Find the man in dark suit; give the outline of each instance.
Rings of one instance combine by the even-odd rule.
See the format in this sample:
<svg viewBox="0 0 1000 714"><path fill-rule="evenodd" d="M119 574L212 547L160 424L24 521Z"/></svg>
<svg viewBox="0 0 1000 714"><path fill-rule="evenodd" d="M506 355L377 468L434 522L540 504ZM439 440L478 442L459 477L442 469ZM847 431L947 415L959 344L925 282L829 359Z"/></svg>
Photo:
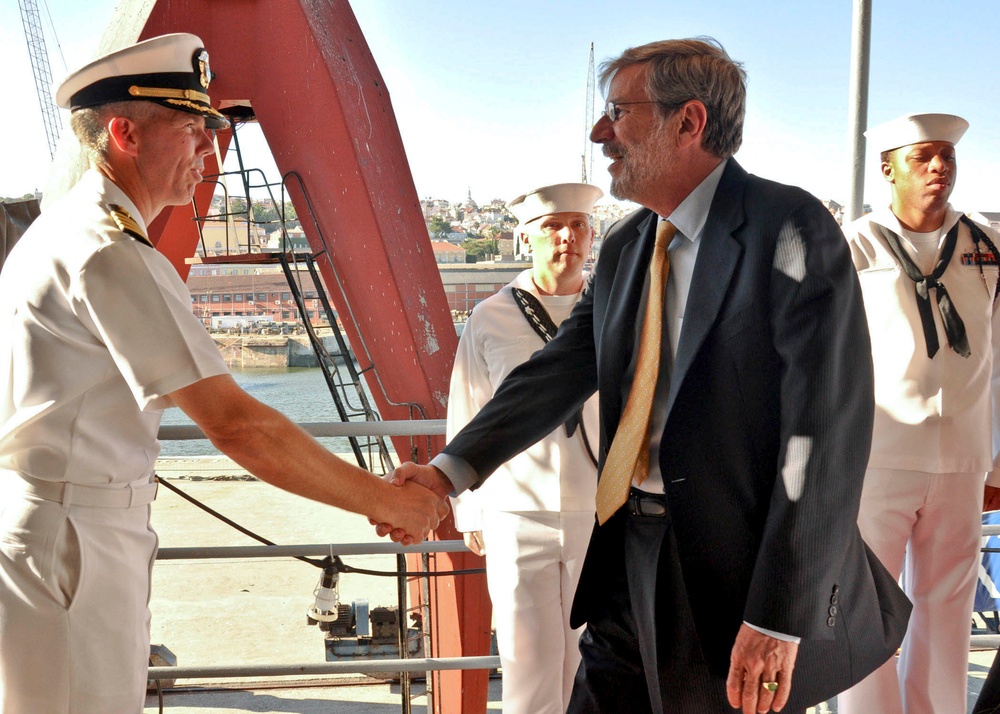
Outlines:
<svg viewBox="0 0 1000 714"><path fill-rule="evenodd" d="M741 143L746 74L713 39L657 42L630 50L601 67L608 107L590 135L611 159L612 193L645 206L611 227L585 295L552 342L508 377L489 404L428 466L401 465L394 480L416 479L442 493L478 486L496 467L563 421L597 388L600 394L601 436L598 519L574 602L573 623L587 623L570 711L713 713L739 707L743 712L800 711L845 689L892 656L904 634L910 603L860 539L856 522L873 418L872 367L860 290L845 242L831 215L807 192L748 175L731 157ZM664 299L658 266L669 264ZM620 446L637 432L641 447ZM671 240L664 257L660 241ZM624 473L619 494L613 484Z"/></svg>

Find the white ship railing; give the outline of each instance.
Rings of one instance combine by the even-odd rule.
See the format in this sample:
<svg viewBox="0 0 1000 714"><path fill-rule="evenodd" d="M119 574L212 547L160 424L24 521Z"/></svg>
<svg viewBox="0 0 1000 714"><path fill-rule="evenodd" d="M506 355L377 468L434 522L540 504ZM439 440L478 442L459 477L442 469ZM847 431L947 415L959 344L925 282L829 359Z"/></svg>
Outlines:
<svg viewBox="0 0 1000 714"><path fill-rule="evenodd" d="M209 679L381 673L398 673L402 675L401 704L404 714L411 710L408 674L448 670L497 669L501 664L498 656L468 656L346 660L316 663L186 666L150 666L149 680ZM457 540L429 541L417 545L403 546L392 542L243 546L166 547L159 549L156 560L181 560L302 557L387 554L396 555L399 571L405 571L404 555L423 554L426 569L426 554L444 552L468 552L464 542ZM403 436L407 437L445 434L445 420L421 420L298 423L300 427L315 437ZM161 441L206 439L204 433L195 425L161 425L158 436ZM397 579L397 593L399 598L398 619L401 640L407 636L405 592L408 580L416 577L424 579L426 604L426 575L399 575ZM429 676L426 691L429 712L433 696ZM426 620L423 628L425 642L429 632Z"/></svg>

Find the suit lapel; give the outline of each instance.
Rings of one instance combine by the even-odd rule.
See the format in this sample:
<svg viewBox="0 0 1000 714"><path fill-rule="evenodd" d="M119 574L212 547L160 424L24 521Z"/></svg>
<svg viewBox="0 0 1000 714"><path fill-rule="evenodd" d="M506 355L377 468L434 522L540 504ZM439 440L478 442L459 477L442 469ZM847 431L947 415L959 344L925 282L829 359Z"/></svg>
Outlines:
<svg viewBox="0 0 1000 714"><path fill-rule="evenodd" d="M621 397L622 380L629 364L634 346L637 315L646 273L655 240L656 214L650 211L647 217L634 228L634 235L621 250L613 283L609 295L607 312L604 318L598 358L600 383L609 385L607 389L602 389L601 409L608 434L614 434L622 408Z"/></svg>
<svg viewBox="0 0 1000 714"><path fill-rule="evenodd" d="M680 387L697 353L718 316L741 254L743 246L733 235L743 222L743 194L748 174L731 158L717 188L701 238L686 306L678 348L673 367L667 409L669 415Z"/></svg>

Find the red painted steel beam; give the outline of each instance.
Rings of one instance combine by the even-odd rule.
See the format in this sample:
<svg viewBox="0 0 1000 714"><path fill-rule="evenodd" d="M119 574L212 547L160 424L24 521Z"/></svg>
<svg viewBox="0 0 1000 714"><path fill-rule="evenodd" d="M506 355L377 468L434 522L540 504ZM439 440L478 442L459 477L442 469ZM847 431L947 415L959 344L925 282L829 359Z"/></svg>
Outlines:
<svg viewBox="0 0 1000 714"><path fill-rule="evenodd" d="M191 31L205 40L217 78L209 92L218 106L248 102L261 126L280 173L301 175L306 196L293 184L290 195L313 251L327 250L330 261L319 260L320 270L362 368L375 367L364 374L383 419L420 418L407 404L417 405L427 419L445 417L449 377L457 340L386 87L347 0L157 0L133 0L119 5L113 31L105 35L104 48L170 32ZM488 654L490 611L484 576L430 578L434 656ZM484 712L488 675L475 671L438 673L434 680L434 712ZM182 276L188 275L185 260L194 254L197 232L190 207L177 207L162 215L150 229L158 249L170 258ZM447 570L480 566L483 560L469 554L436 554L432 568ZM401 461L413 457L408 440L394 441ZM450 520L436 534L439 539L459 538ZM198 208L209 205L210 186L196 194ZM417 442L416 460L428 459L427 440ZM315 213L316 227L308 219L307 195ZM429 446L434 452L443 445L439 436ZM228 136L220 133L220 144L228 146Z"/></svg>

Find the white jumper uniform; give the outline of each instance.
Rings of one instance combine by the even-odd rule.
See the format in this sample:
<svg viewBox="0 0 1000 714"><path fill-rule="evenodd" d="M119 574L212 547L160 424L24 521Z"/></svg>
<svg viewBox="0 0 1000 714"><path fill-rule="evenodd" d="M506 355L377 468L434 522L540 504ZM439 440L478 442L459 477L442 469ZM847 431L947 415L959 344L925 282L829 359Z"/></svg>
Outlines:
<svg viewBox="0 0 1000 714"><path fill-rule="evenodd" d="M0 274L0 694L0 712L7 714L133 714L143 709L149 651L149 577L158 542L149 522L153 469L160 448L156 437L167 394L205 378L228 372L218 350L192 312L188 290L169 261L156 250L125 233L112 217L112 205L124 209L144 235L142 217L127 196L101 174L90 170L63 199L37 219L13 249Z"/></svg>
<svg viewBox="0 0 1000 714"><path fill-rule="evenodd" d="M468 491L452 501L457 529L464 532L482 530L486 549L488 586L492 601L503 674L503 711L507 714L561 714L566 710L580 658L578 643L580 632L569 627L570 609L594 522L597 471L585 448L579 427L571 438L562 425L545 438L501 466L477 491ZM515 302L511 287L523 288L538 298L557 326L568 316L581 294L562 296L540 296L528 270L473 310L460 339L451 380L447 424L449 441L486 404L505 377L544 345ZM597 396L593 396L584 406L584 425L596 455L598 432Z"/></svg>
<svg viewBox="0 0 1000 714"><path fill-rule="evenodd" d="M841 714L950 714L965 710L970 618L979 561L984 474L991 485L1000 485L1000 471L995 464L998 417L1000 317L994 297L998 276L997 265L977 265L976 254L991 255L986 244L975 248L969 228L960 224L955 252L940 279L965 325L971 355L965 359L948 346L934 289L929 292L940 348L932 360L928 356L912 281L902 269L886 243L871 230L871 221L894 231L924 276L931 273L946 235L960 217L950 206L942 228L930 234L908 233L888 208L861 218L845 228L863 292L873 351L876 407L872 448L861 501L859 525L863 537L890 572L899 577L906 565L904 585L914 607L898 664L893 659L837 700ZM1000 245L1000 236L984 227L993 244Z"/></svg>

